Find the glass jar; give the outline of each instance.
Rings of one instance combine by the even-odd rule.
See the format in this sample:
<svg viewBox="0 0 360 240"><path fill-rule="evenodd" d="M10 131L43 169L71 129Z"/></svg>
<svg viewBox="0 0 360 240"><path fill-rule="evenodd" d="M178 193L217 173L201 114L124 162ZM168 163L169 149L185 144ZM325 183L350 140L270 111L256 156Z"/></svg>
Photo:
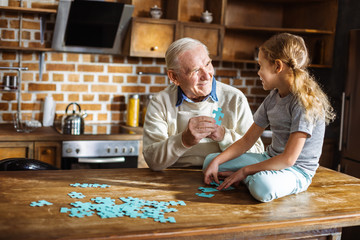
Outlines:
<svg viewBox="0 0 360 240"><path fill-rule="evenodd" d="M137 94L129 96L129 99L127 107L127 120L126 124L129 126L134 127L138 127L139 125L139 112L140 104L139 95Z"/></svg>

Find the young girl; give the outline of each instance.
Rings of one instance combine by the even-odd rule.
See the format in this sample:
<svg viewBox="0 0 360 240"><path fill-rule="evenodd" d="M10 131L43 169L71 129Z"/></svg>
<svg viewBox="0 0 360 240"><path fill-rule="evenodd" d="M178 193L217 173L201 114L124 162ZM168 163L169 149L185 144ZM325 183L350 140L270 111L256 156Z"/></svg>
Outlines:
<svg viewBox="0 0 360 240"><path fill-rule="evenodd" d="M219 183L218 177L225 177L224 181L218 188L219 190L230 187L232 184L237 185L242 181L246 184L252 196L259 201L266 202L288 195L305 191L309 186L318 166L319 158L321 154L325 129L325 125L336 117L326 95L306 69L309 63L308 52L304 41L301 37L286 33L282 33L272 37L260 47L258 64L260 68L258 74L265 90L271 91L254 115L254 122L245 135L223 152L211 154L206 157L203 167L205 184L209 184L213 181ZM272 132L272 142L263 154L246 153L269 125Z"/></svg>

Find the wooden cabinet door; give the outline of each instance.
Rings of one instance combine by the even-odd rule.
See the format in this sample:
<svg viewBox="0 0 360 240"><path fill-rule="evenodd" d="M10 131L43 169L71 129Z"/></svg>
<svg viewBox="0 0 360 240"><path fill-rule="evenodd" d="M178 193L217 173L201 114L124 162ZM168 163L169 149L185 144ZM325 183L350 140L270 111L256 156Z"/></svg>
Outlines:
<svg viewBox="0 0 360 240"><path fill-rule="evenodd" d="M61 168L61 142L35 142L35 151L34 149L35 155L35 159L48 163L55 166L59 168Z"/></svg>
<svg viewBox="0 0 360 240"><path fill-rule="evenodd" d="M165 58L165 53L168 47L176 38L176 31L177 25L176 21L160 19L161 20L154 19L144 18L146 19L138 18L133 18L132 25L131 37L130 46L130 56L150 57L161 58Z"/></svg>
<svg viewBox="0 0 360 240"><path fill-rule="evenodd" d="M0 160L7 158L34 158L33 151L34 147L33 146L33 142L0 142Z"/></svg>
<svg viewBox="0 0 360 240"><path fill-rule="evenodd" d="M343 158L342 160L341 158L341 171L346 174L359 178L360 178L360 162L355 161Z"/></svg>
<svg viewBox="0 0 360 240"><path fill-rule="evenodd" d="M196 39L200 41L206 45L209 51L211 59L220 60L222 56L222 47L224 32L224 27L220 25L211 24L193 23L180 23L180 37L188 37Z"/></svg>

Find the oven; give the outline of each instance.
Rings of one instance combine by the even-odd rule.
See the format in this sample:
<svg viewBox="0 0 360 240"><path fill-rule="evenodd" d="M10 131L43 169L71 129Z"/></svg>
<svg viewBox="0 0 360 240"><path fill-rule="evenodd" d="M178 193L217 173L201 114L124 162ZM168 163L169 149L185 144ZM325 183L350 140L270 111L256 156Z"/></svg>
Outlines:
<svg viewBox="0 0 360 240"><path fill-rule="evenodd" d="M128 141L122 140L118 141L114 140L76 140L74 141L63 141L62 146L62 169L97 169L120 168L136 168L138 164L139 146L139 140L132 140Z"/></svg>

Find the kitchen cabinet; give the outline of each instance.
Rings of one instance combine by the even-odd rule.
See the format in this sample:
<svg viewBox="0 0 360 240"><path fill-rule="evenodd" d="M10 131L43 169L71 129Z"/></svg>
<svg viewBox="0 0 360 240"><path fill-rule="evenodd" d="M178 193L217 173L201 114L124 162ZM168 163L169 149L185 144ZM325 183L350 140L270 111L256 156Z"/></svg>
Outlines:
<svg viewBox="0 0 360 240"><path fill-rule="evenodd" d="M222 55L222 46L224 31L224 27L221 23L221 12L223 0L203 1L171 0L164 1L130 0L132 1L121 1L135 6L131 31L130 50L129 55L131 56L164 58L166 50L171 43L177 39L184 37L191 37L199 40L207 45L211 58L216 60L220 60ZM213 20L212 24L200 22L201 13L205 11L204 7L209 11L213 13ZM156 5L161 8L163 12L161 19L152 19L150 16L150 9Z"/></svg>
<svg viewBox="0 0 360 240"><path fill-rule="evenodd" d="M345 91L342 96L341 126L340 135L340 142L339 144L341 152L341 169L344 173L358 177L360 177L360 158L359 147L360 139L359 141L360 128L359 124L360 114L359 108L360 100L359 96L360 88L360 72L359 68L360 60L360 29L355 29L350 31L349 36L349 49L347 77L345 87Z"/></svg>
<svg viewBox="0 0 360 240"><path fill-rule="evenodd" d="M155 19L137 18L133 18L132 23L131 39L130 52L130 56L153 57L163 58L168 47L176 38L177 28L177 22L173 20L161 20Z"/></svg>
<svg viewBox="0 0 360 240"><path fill-rule="evenodd" d="M135 6L133 16L143 18L142 22L146 21L161 25L161 21L174 20L178 23L174 40L183 37L193 37L205 43L209 47L211 58L231 62L245 62L256 63L256 57L257 49L263 42L276 33L285 32L299 35L304 38L309 49L310 57L312 61L312 67L331 67L338 8L338 0L238 0L201 0L197 1L185 0L125 0L121 1ZM156 5L161 8L163 12L162 18L158 20L158 24L150 20L150 8ZM130 52L130 56L164 57L164 54L148 49L146 53ZM158 31L152 31L150 27L147 36L160 44L164 35ZM207 10L213 14L213 22L209 24L200 22L201 13ZM138 28L132 28L132 37L138 36ZM161 48L167 48L165 43ZM165 27L162 31L168 31Z"/></svg>
<svg viewBox="0 0 360 240"><path fill-rule="evenodd" d="M34 142L34 158L41 161L48 163L55 166L59 168L61 168L61 146L62 146L61 142Z"/></svg>
<svg viewBox="0 0 360 240"><path fill-rule="evenodd" d="M223 61L255 62L256 49L271 36L277 33L286 32L302 36L306 43L309 50L312 66L317 67L331 67L338 7L337 0L310 0L306 1L294 0L259 0L255 1L251 0L227 0L226 6L224 12L224 19L225 31L223 47Z"/></svg>
<svg viewBox="0 0 360 240"><path fill-rule="evenodd" d="M136 127L132 127L122 126L126 129L134 132L130 133L128 132L116 134L88 134L76 135L62 134L54 127L40 127L29 133L17 133L11 124L0 124L0 160L7 158L14 158L18 157L23 158L33 158L53 165L61 169L62 145L63 141L92 140L97 140L104 141L102 140L115 141L132 141L134 140L139 141L139 145L138 168L146 168L148 167L144 160L142 153L142 128Z"/></svg>
<svg viewBox="0 0 360 240"><path fill-rule="evenodd" d="M22 142L0 142L0 153L1 159L10 158L23 158L36 159L50 164L55 166L59 168L61 167L61 142L51 142L45 141L47 142L34 141L36 142L30 141L26 141Z"/></svg>
<svg viewBox="0 0 360 240"><path fill-rule="evenodd" d="M341 160L341 168L342 172L346 173L347 174L355 177L360 178L360 163L356 161L350 159L344 158L342 159Z"/></svg>
<svg viewBox="0 0 360 240"><path fill-rule="evenodd" d="M33 142L0 142L0 153L1 159L10 158L33 158L34 156L34 147Z"/></svg>
<svg viewBox="0 0 360 240"><path fill-rule="evenodd" d="M309 49L312 67L331 67L332 63L334 42L338 9L338 0L212 0L117 0L121 2L134 5L133 21L130 35L126 50L130 56L163 58L167 48L172 41L182 37L193 37L205 43L208 46L212 59L233 62L243 62L256 63L257 48L272 35L281 32L287 32L299 35L304 38ZM8 7L0 7L0 11L19 12L20 20L23 13L41 14L43 27L46 15L56 13L54 9ZM51 48L23 48L19 39L19 46L0 46L1 50L40 51L51 51ZM156 5L161 8L163 12L161 19L151 19L149 10ZM207 10L212 13L213 19L212 23L204 23L200 21L201 13ZM40 63L44 59L40 56ZM40 35L43 37L43 30Z"/></svg>
<svg viewBox="0 0 360 240"><path fill-rule="evenodd" d="M180 26L180 37L189 37L200 40L202 42L206 45L209 51L210 57L215 60L220 60L222 55L222 44L223 40L224 30L223 26L219 25L212 24L192 23L182 23Z"/></svg>

